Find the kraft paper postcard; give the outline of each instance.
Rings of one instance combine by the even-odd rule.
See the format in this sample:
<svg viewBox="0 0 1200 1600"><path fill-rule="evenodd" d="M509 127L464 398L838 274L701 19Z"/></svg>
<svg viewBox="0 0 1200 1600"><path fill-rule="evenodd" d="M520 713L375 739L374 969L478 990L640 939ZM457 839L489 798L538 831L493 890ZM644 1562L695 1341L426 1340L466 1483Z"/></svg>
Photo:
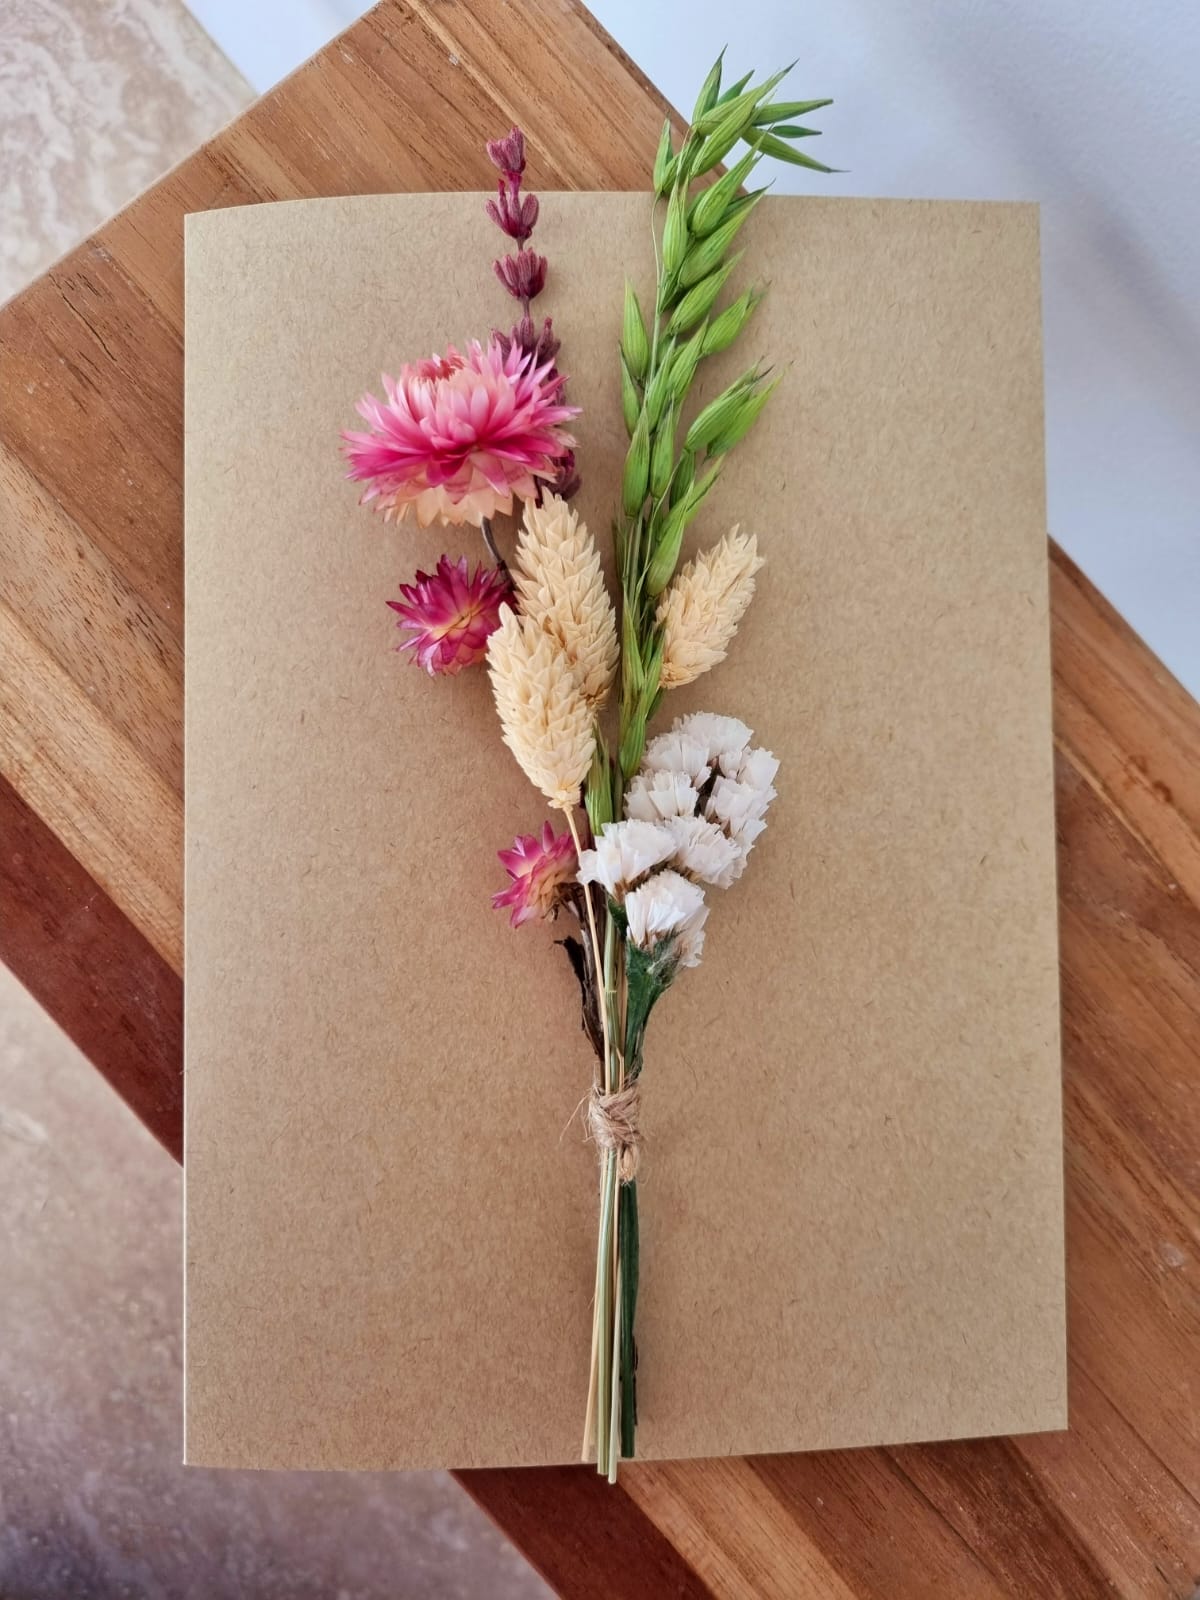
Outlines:
<svg viewBox="0 0 1200 1600"><path fill-rule="evenodd" d="M784 1451L1050 1429L1065 1426L1062 1165L1037 213L1018 204L690 197L669 143L660 154L657 264L647 194L522 194L520 147L503 140L491 223L480 194L342 198L223 210L188 218L186 298L186 1454L194 1464L271 1468L459 1467L579 1461L584 1428L601 1471L632 1451L645 1458ZM521 441L445 465L458 440L494 423ZM735 232L745 259L725 290L720 253ZM519 248L495 275L496 223Z"/></svg>

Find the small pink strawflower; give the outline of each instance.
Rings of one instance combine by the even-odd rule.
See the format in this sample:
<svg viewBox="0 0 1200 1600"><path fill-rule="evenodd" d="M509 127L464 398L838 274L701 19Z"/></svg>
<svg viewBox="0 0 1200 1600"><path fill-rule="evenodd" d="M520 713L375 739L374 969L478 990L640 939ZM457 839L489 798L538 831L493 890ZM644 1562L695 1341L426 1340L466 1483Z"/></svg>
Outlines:
<svg viewBox="0 0 1200 1600"><path fill-rule="evenodd" d="M511 849L498 851L498 857L512 880L509 886L491 897L495 909L512 908L510 923L514 928L531 919L548 917L557 910L567 885L574 882L577 868L576 851L569 832L556 836L547 820L539 835L517 836Z"/></svg>
<svg viewBox="0 0 1200 1600"><path fill-rule="evenodd" d="M580 412L561 400L562 377L550 362L511 343L506 351L494 336L486 346L472 340L464 356L451 346L445 356L403 366L398 379L383 376L386 401L367 393L356 407L371 431L342 433L349 478L366 483L361 502L374 502L385 518L403 520L412 507L421 527L435 521L478 524L499 512L512 513L514 497L526 502L537 498L536 477L552 479L576 440L561 426Z"/></svg>
<svg viewBox="0 0 1200 1600"><path fill-rule="evenodd" d="M499 608L503 603L513 604L513 589L506 570L481 567L469 576L466 556L453 563L443 554L433 575L419 570L412 584L401 584L402 601L385 602L400 615L399 627L412 633L397 649L414 651L413 659L431 675L454 675L485 658L488 636L499 626Z"/></svg>

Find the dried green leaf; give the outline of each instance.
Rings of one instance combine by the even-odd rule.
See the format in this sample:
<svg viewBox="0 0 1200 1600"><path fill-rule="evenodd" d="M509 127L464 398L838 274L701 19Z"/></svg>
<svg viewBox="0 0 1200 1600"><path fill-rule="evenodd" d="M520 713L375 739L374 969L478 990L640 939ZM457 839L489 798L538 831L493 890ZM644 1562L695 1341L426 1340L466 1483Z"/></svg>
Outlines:
<svg viewBox="0 0 1200 1600"><path fill-rule="evenodd" d="M593 835L598 834L605 823L614 820L612 787L610 780L607 749L598 725L595 751L585 787L585 805Z"/></svg>
<svg viewBox="0 0 1200 1600"><path fill-rule="evenodd" d="M634 378L640 381L644 378L650 361L650 346L640 305L632 285L627 278L625 285L622 334L622 351L629 369Z"/></svg>
<svg viewBox="0 0 1200 1600"><path fill-rule="evenodd" d="M675 404L680 407L688 392L698 363L704 351L705 325L701 324L679 349L672 362L669 377L669 390Z"/></svg>
<svg viewBox="0 0 1200 1600"><path fill-rule="evenodd" d="M827 174L836 170L794 149L783 140L768 135L759 139L759 147L763 153L781 161Z"/></svg>
<svg viewBox="0 0 1200 1600"><path fill-rule="evenodd" d="M694 108L691 121L695 126L717 103L720 91L723 59L726 47L723 47L701 86Z"/></svg>
<svg viewBox="0 0 1200 1600"><path fill-rule="evenodd" d="M724 175L698 194L690 207L688 220L691 233L704 238L722 224L741 187L759 159L757 150L752 148Z"/></svg>
<svg viewBox="0 0 1200 1600"><path fill-rule="evenodd" d="M748 290L723 310L709 325L705 333L702 352L705 356L715 354L729 347L739 335L763 297L763 290Z"/></svg>
<svg viewBox="0 0 1200 1600"><path fill-rule="evenodd" d="M722 104L716 104L701 117L693 119L693 131L710 137L727 132L730 128L750 126L756 109L793 67L794 63L773 75L756 88L748 89Z"/></svg>
<svg viewBox="0 0 1200 1600"><path fill-rule="evenodd" d="M636 384L630 372L623 351L620 355L621 377L621 391L622 411L627 433L632 436L641 408L641 402Z"/></svg>
<svg viewBox="0 0 1200 1600"><path fill-rule="evenodd" d="M652 447L650 470L650 494L656 500L663 495L670 481L674 460L674 441L678 418L676 410L672 407L666 414L655 431Z"/></svg>
<svg viewBox="0 0 1200 1600"><path fill-rule="evenodd" d="M671 484L669 500L672 507L680 503L690 490L694 482L695 466L695 455L685 448L680 455Z"/></svg>
<svg viewBox="0 0 1200 1600"><path fill-rule="evenodd" d="M684 531L697 512L718 477L721 464L717 462L707 470L705 474L691 486L687 493L669 512L654 546L645 580L647 592L653 597L660 595L674 572L678 562Z"/></svg>
<svg viewBox="0 0 1200 1600"><path fill-rule="evenodd" d="M630 777L640 766L645 747L646 735L646 712L639 708L627 720L620 740L619 759L622 771L626 778Z"/></svg>
<svg viewBox="0 0 1200 1600"><path fill-rule="evenodd" d="M719 129L705 139L698 149L691 165L690 173L691 177L698 177L712 170L721 163L732 148L739 142L746 130L744 121L737 121L731 128L724 130Z"/></svg>
<svg viewBox="0 0 1200 1600"><path fill-rule="evenodd" d="M656 597L665 589L676 568L681 550L683 534L686 526L688 502L687 498L671 509L655 547L646 573L645 586L649 596Z"/></svg>
<svg viewBox="0 0 1200 1600"><path fill-rule="evenodd" d="M707 450L711 441L731 429L739 418L748 397L752 395L759 376L758 368L754 367L739 377L700 411L690 426L685 438L685 448L693 452Z"/></svg>
<svg viewBox="0 0 1200 1600"><path fill-rule="evenodd" d="M748 395L739 411L728 427L711 439L707 446L708 453L713 456L722 455L743 439L753 425L772 394L782 379L782 375L764 387Z"/></svg>
<svg viewBox="0 0 1200 1600"><path fill-rule="evenodd" d="M710 312L727 279L742 257L740 251L715 271L688 290L672 312L668 325L668 331L673 334L686 333Z"/></svg>
<svg viewBox="0 0 1200 1600"><path fill-rule="evenodd" d="M632 605L624 605L621 612L622 646L621 651L623 676L626 690L635 695L639 692L643 678L643 671L636 617Z"/></svg>
<svg viewBox="0 0 1200 1600"><path fill-rule="evenodd" d="M767 103L759 107L753 119L754 125L768 125L782 119L805 115L833 104L832 98L815 100Z"/></svg>
<svg viewBox="0 0 1200 1600"><path fill-rule="evenodd" d="M677 273L687 253L689 237L686 213L686 197L682 188L677 185L672 191L668 204L663 233L662 248L663 273L669 278Z"/></svg>
<svg viewBox="0 0 1200 1600"><path fill-rule="evenodd" d="M653 186L656 194L660 197L667 193L673 181L675 159L673 155L671 123L669 117L664 123L653 169Z"/></svg>
<svg viewBox="0 0 1200 1600"><path fill-rule="evenodd" d="M752 70L722 92L716 103L720 105L727 104L743 92L749 83L753 75Z"/></svg>
<svg viewBox="0 0 1200 1600"><path fill-rule="evenodd" d="M715 483L721 471L721 463L714 463L692 487L688 494L686 504L688 508L687 517L688 522L695 515Z"/></svg>
<svg viewBox="0 0 1200 1600"><path fill-rule="evenodd" d="M693 245L680 270L679 279L681 285L689 288L706 276L720 264L726 251L749 215L759 197L745 197L746 204L735 204L729 208L724 222L705 238Z"/></svg>
<svg viewBox="0 0 1200 1600"><path fill-rule="evenodd" d="M645 499L649 474L649 437L646 413L643 409L638 419L631 439L624 466L622 486L622 503L626 516L632 518L638 513Z"/></svg>
<svg viewBox="0 0 1200 1600"><path fill-rule="evenodd" d="M665 355L660 358L659 365L646 390L644 405L648 423L651 428L657 427L672 393L671 361Z"/></svg>

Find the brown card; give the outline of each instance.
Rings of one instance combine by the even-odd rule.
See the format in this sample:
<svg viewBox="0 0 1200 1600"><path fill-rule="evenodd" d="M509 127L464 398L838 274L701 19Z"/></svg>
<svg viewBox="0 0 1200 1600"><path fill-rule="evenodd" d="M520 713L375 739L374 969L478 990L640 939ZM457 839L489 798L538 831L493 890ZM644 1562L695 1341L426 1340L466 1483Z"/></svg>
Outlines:
<svg viewBox="0 0 1200 1600"><path fill-rule="evenodd" d="M772 287L744 341L705 387L765 354L788 376L698 521L706 542L737 521L757 533L769 566L727 664L668 701L665 715L702 707L743 717L783 761L769 827L739 883L713 898L705 960L666 997L652 1022L644 1081L638 1452L647 1457L776 1451L1058 1428L1065 1424L1063 1217L1037 216L1022 205L771 199L747 228L747 265ZM488 898L505 881L494 852L541 822L544 806L501 744L484 671L433 681L399 656L386 597L444 549L479 551L475 535L383 525L342 478L337 435L381 370L486 331L511 310L488 267L496 240L474 195L291 202L190 217L187 236L187 1460L264 1467L414 1467L563 1462L578 1458L586 1393L597 1201L596 1164L577 1113L592 1073L572 978L551 926L511 930ZM552 264L547 294L579 418L583 514L606 545L623 449L616 358L623 274L652 282L648 196L545 194L537 239Z"/></svg>

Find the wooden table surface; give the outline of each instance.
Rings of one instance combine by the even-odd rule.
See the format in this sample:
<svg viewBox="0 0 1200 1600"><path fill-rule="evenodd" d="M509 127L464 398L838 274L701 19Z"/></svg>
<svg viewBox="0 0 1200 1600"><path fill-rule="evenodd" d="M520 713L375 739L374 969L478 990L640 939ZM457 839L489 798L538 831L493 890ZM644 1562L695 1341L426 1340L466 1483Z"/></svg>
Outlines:
<svg viewBox="0 0 1200 1600"><path fill-rule="evenodd" d="M517 120L530 135L532 188L645 188L664 102L582 8L565 0L513 5L494 0L388 0L0 311L0 954L172 1152L181 1153L182 215L193 210L301 196L486 186L480 143ZM1200 710L1058 550L1051 552L1066 1102L1071 1426L1068 1434L894 1449L630 1467L612 1491L583 1469L472 1472L461 1480L563 1595L816 1597L1189 1596L1200 1591L1200 1453L1198 1449L1200 1072Z"/></svg>

